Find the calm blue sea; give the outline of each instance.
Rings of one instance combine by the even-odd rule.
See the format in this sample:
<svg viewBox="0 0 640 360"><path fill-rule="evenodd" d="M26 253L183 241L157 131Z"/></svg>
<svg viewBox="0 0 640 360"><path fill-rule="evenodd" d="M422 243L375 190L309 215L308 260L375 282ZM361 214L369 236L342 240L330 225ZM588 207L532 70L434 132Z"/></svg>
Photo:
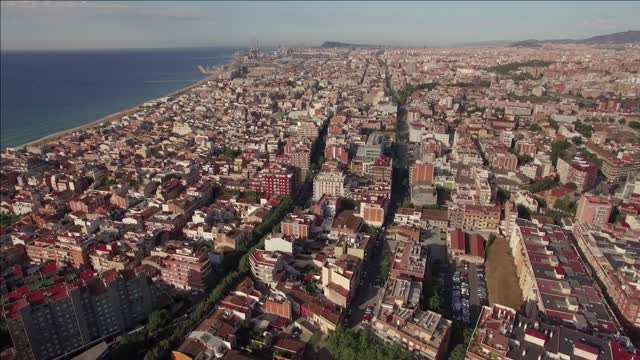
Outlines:
<svg viewBox="0 0 640 360"><path fill-rule="evenodd" d="M88 123L115 112L170 93L197 81L205 77L197 70L197 65L218 65L228 63L235 49L229 48L200 48L192 49L74 51L0 51L0 99L0 149L17 146L55 132L64 130Z"/></svg>

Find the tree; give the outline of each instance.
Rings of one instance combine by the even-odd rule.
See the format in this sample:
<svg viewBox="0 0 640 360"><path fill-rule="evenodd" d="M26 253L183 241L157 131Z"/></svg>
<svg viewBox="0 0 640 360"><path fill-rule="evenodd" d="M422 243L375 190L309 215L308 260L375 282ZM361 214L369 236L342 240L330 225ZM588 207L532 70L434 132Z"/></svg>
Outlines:
<svg viewBox="0 0 640 360"><path fill-rule="evenodd" d="M515 154L518 160L518 164L521 166L531 162L533 161L533 157L527 154L517 153Z"/></svg>
<svg viewBox="0 0 640 360"><path fill-rule="evenodd" d="M18 217L14 215L9 215L2 213L0 215L0 229L7 227L8 227L17 221Z"/></svg>
<svg viewBox="0 0 640 360"><path fill-rule="evenodd" d="M580 146L578 145L582 145L583 142L581 137L577 136L579 137L574 137L572 140L574 144Z"/></svg>
<svg viewBox="0 0 640 360"><path fill-rule="evenodd" d="M555 208L566 213L570 214L575 215L577 208L577 203L567 196L564 196L558 199L557 199L554 205Z"/></svg>
<svg viewBox="0 0 640 360"><path fill-rule="evenodd" d="M620 125L624 125L626 123L626 119L624 118L620 118L618 121Z"/></svg>
<svg viewBox="0 0 640 360"><path fill-rule="evenodd" d="M385 255L381 261L380 265L381 273L382 277L385 282L388 277L390 269L390 258L389 254L385 254Z"/></svg>
<svg viewBox="0 0 640 360"><path fill-rule="evenodd" d="M551 177L541 180L543 181L538 181L534 182L529 185L528 189L531 193L535 193L547 190L557 185L558 184L555 178L549 178Z"/></svg>
<svg viewBox="0 0 640 360"><path fill-rule="evenodd" d="M570 142L564 140L562 141L556 142L552 144L552 150L551 152L552 162L554 166L556 165L558 157L561 157L565 155L567 149L568 149L572 146Z"/></svg>
<svg viewBox="0 0 640 360"><path fill-rule="evenodd" d="M4 349L6 347L11 347L13 346L12 341L7 325L6 321L4 318L0 318L0 349ZM0 303L0 307L4 304Z"/></svg>
<svg viewBox="0 0 640 360"><path fill-rule="evenodd" d="M340 200L340 204L341 210L355 210L359 207L359 203L352 199L348 198L341 198Z"/></svg>
<svg viewBox="0 0 640 360"><path fill-rule="evenodd" d="M227 148L225 147L223 151L223 156L228 158L230 159L234 159L238 157L243 152L240 150Z"/></svg>
<svg viewBox="0 0 640 360"><path fill-rule="evenodd" d="M466 350L470 342L473 335L473 330L468 328L464 328L462 332L460 332L460 323L453 324L456 329L455 331L456 333L452 340L458 343L450 354L448 360L462 360L466 359Z"/></svg>
<svg viewBox="0 0 640 360"><path fill-rule="evenodd" d="M511 193L507 190L500 188L497 191L496 200L501 203L503 203L510 199Z"/></svg>
<svg viewBox="0 0 640 360"><path fill-rule="evenodd" d="M628 126L636 130L640 130L640 122L636 121L630 121L628 124Z"/></svg>
<svg viewBox="0 0 640 360"><path fill-rule="evenodd" d="M113 359L139 359L144 357L144 355L148 348L148 336L146 329L121 336L120 340L117 346L114 347L111 354Z"/></svg>
<svg viewBox="0 0 640 360"><path fill-rule="evenodd" d="M530 211L526 206L522 205L518 205L517 207L518 213L518 218L523 218L529 220L531 219L531 215Z"/></svg>
<svg viewBox="0 0 640 360"><path fill-rule="evenodd" d="M618 207L614 207L612 210L610 217L608 220L608 222L613 223L617 223L621 221L623 219L624 215L621 214L619 209Z"/></svg>
<svg viewBox="0 0 640 360"><path fill-rule="evenodd" d="M436 293L430 298L429 303L429 307L431 311L437 312L441 312L441 300L438 294Z"/></svg>
<svg viewBox="0 0 640 360"><path fill-rule="evenodd" d="M557 130L559 129L559 125L557 121L556 120L550 119L549 122L550 126L554 129Z"/></svg>
<svg viewBox="0 0 640 360"><path fill-rule="evenodd" d="M406 199L401 203L400 207L405 208L413 208L415 207L413 203L408 199Z"/></svg>
<svg viewBox="0 0 640 360"><path fill-rule="evenodd" d="M582 122L578 120L574 124L576 132L577 132L586 137L586 138L590 138L592 134L593 129L592 125L583 124Z"/></svg>
<svg viewBox="0 0 640 360"><path fill-rule="evenodd" d="M565 184L566 187L571 189L575 191L578 187L576 186L578 185L572 182Z"/></svg>
<svg viewBox="0 0 640 360"><path fill-rule="evenodd" d="M542 130L541 126L539 124L535 123L534 123L530 125L529 130L534 132L538 132Z"/></svg>
<svg viewBox="0 0 640 360"><path fill-rule="evenodd" d="M159 330L165 327L171 320L171 315L168 310L164 309L154 311L150 314L148 323L147 328L150 333L154 333Z"/></svg>
<svg viewBox="0 0 640 360"><path fill-rule="evenodd" d="M412 359L412 355L401 347L398 343L389 344L383 343L374 338L370 337L365 331L355 331L343 328L339 326L336 330L330 333L327 340L327 349L335 360L355 360L359 359L376 360L385 360L390 359L407 360Z"/></svg>

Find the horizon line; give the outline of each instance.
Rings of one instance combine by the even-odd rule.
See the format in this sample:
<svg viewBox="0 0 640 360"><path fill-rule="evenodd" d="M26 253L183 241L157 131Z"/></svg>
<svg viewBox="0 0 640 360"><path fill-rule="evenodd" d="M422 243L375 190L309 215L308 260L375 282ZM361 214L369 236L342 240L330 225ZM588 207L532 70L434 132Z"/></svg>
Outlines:
<svg viewBox="0 0 640 360"><path fill-rule="evenodd" d="M352 42L345 40L325 40L316 45L300 44L289 44L281 43L276 45L272 44L262 47L266 49L276 48L283 44L290 47L319 48L326 42L335 42L357 46L381 47L396 48L461 48L478 46L483 47L499 46L507 44L512 44L525 41L537 41L541 42L554 41L578 41L600 36L639 31L639 30L628 29L630 30L621 31L593 36L579 39L567 38L558 38L540 39L532 38L516 40L486 40L449 42L444 44L435 45L431 44L412 45L368 44L360 42ZM157 47L116 47L94 48L4 48L0 47L0 51L31 52L64 51L94 51L139 50L153 50L208 49L220 48L233 49L242 49L250 47L246 44L241 45L197 45Z"/></svg>

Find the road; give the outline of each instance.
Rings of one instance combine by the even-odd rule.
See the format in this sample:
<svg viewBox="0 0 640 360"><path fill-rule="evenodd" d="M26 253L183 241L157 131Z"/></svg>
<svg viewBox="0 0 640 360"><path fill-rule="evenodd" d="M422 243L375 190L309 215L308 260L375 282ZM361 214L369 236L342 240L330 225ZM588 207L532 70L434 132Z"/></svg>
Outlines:
<svg viewBox="0 0 640 360"><path fill-rule="evenodd" d="M384 290L384 286L379 286L383 281L380 267L380 263L385 254L389 252L388 244L384 238L385 233L381 230L376 238L376 242L368 253L361 278L361 284L359 284L356 297L352 302L349 308L351 312L347 326L351 328L359 326L364 315L366 307L373 304L374 305L378 304L381 299L382 294Z"/></svg>
<svg viewBox="0 0 640 360"><path fill-rule="evenodd" d="M468 273L469 291L470 295L469 299L470 305L470 312L471 324L475 323L480 314L482 306L487 305L486 300L484 301L479 298L479 280L477 274L478 266L470 263ZM485 295L486 293L486 286L485 288Z"/></svg>
<svg viewBox="0 0 640 360"><path fill-rule="evenodd" d="M406 199L408 192L408 158L407 154L408 128L406 121L405 99L403 103L399 103L397 113L396 136L393 150L393 177L391 195L389 204L383 225L376 237L376 241L365 259L364 271L361 284L358 288L356 297L349 307L350 314L348 319L347 328L360 327L363 315L367 306L379 304L384 291L384 287L380 264L385 255L392 253L391 244L386 239L386 227L393 223L397 208ZM387 94L390 89L390 82L387 74Z"/></svg>

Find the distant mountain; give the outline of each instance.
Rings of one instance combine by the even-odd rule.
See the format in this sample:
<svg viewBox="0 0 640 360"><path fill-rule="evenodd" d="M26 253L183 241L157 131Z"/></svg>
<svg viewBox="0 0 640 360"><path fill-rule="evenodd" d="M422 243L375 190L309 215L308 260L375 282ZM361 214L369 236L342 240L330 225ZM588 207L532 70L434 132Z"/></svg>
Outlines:
<svg viewBox="0 0 640 360"><path fill-rule="evenodd" d="M640 31L628 31L624 32L621 32L605 35L596 36L585 39L578 41L578 43L591 44L615 44L636 43L640 42Z"/></svg>
<svg viewBox="0 0 640 360"><path fill-rule="evenodd" d="M508 41L501 40L498 40L494 41L486 41L466 42L462 42L449 44L450 46L457 47L473 47L471 48L480 47L486 47L503 46L507 46L512 42Z"/></svg>
<svg viewBox="0 0 640 360"><path fill-rule="evenodd" d="M601 35L579 40L569 39L543 40L530 39L513 43L508 46L513 47L518 47L537 48L542 47L543 43L566 44L571 43L595 45L610 44L640 43L640 31L627 31L625 32L621 32L605 35Z"/></svg>
<svg viewBox="0 0 640 360"><path fill-rule="evenodd" d="M326 41L322 43L321 47L324 48L370 48L375 47L374 45L354 44L338 42L339 41Z"/></svg>
<svg viewBox="0 0 640 360"><path fill-rule="evenodd" d="M520 41L509 45L509 47L518 47L533 48L537 48L542 47L542 43L538 40L534 39L527 39L529 40Z"/></svg>

